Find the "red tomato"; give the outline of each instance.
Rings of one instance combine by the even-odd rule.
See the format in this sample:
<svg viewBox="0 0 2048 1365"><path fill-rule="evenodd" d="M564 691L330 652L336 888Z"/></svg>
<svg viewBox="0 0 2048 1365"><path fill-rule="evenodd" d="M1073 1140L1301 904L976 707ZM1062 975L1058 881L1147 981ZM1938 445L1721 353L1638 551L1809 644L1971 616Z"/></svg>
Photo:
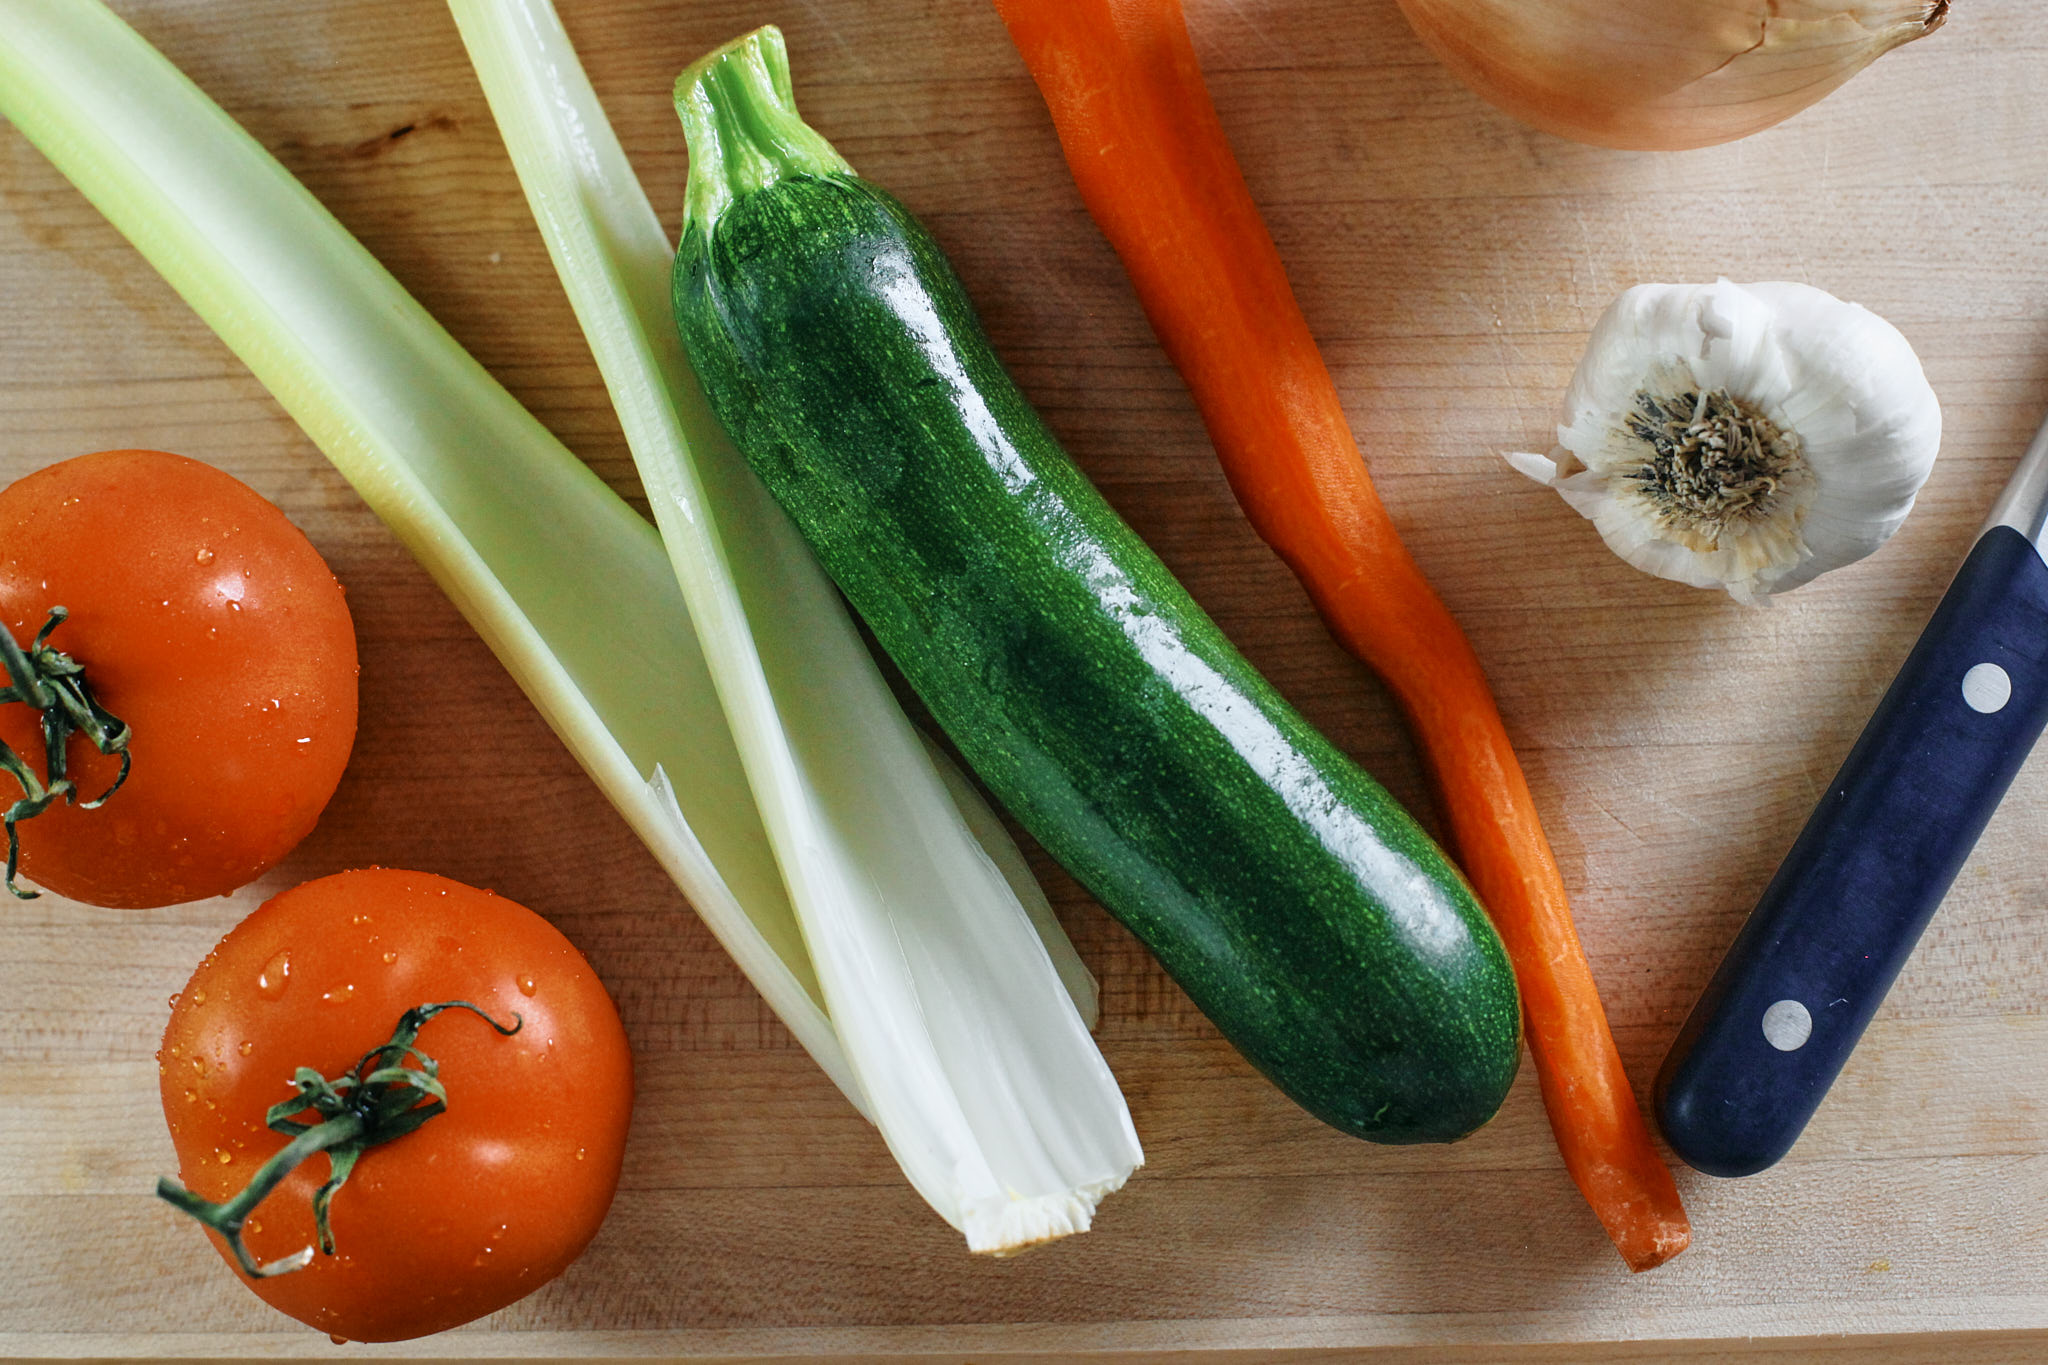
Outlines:
<svg viewBox="0 0 2048 1365"><path fill-rule="evenodd" d="M157 906L228 893L272 866L309 833L337 785L353 744L357 708L355 639L341 587L311 544L272 504L224 472L179 456L139 449L84 455L26 476L0 492L0 624L25 646L59 604L71 612L48 642L81 664L100 704L131 726L132 771L125 785L97 810L60 804L19 824L22 874L39 885L75 899L122 908ZM47 771L36 710L14 703L0 707L0 736L39 773ZM67 748L81 800L91 800L113 781L119 763L74 735ZM0 788L12 802L14 780L0 775Z"/></svg>
<svg viewBox="0 0 2048 1365"><path fill-rule="evenodd" d="M309 1066L331 1080L390 1038L403 1012L424 1004L463 1000L519 1031L505 1037L468 1010L448 1010L425 1022L414 1046L438 1063L448 1108L412 1132L366 1150L329 1207L336 1254L316 1255L307 1269L244 1283L273 1307L334 1336L366 1341L401 1340L453 1327L512 1303L559 1274L595 1235L617 1188L632 1098L632 1059L616 1009L584 957L542 917L509 900L430 874L371 868L322 878L276 896L243 921L208 955L175 1002L159 1056L162 1100L186 1188L218 1203L230 1198L288 1139L264 1126L267 1107L291 1096L294 1070ZM315 1154L254 1210L244 1236L255 1257L267 1263L315 1243L312 1193L329 1178L329 1160ZM233 1260L221 1237L207 1233L225 1259Z"/></svg>

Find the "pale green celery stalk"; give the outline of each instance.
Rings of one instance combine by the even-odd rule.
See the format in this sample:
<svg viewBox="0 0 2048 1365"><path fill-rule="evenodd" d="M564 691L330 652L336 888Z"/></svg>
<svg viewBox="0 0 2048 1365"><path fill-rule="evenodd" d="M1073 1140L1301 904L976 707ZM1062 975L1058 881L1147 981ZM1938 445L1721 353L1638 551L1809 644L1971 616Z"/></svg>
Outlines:
<svg viewBox="0 0 2048 1365"><path fill-rule="evenodd" d="M974 838L811 552L717 425L686 361L668 301L673 248L632 172L548 0L449 0L550 251L618 409L786 879L834 1026L883 1136L915 1187L978 1251L1003 1252L1087 1227L1096 1201L1122 1183L1142 1158L1124 1101L1018 898ZM1072 974L1082 970L1062 936L1054 937Z"/></svg>
<svg viewBox="0 0 2048 1365"><path fill-rule="evenodd" d="M655 532L504 391L281 166L150 46L95 0L0 0L0 113L22 130L140 250L257 375L454 600L797 1038L857 1106L866 1106L831 1024L671 567ZM648 784L649 773L674 781L672 802Z"/></svg>

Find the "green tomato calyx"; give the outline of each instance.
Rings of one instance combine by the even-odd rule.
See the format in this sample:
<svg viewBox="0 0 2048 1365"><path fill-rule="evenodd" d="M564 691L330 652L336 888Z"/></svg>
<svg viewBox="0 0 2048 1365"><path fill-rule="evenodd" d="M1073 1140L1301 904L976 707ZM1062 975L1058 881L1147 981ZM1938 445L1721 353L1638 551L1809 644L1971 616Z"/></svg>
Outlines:
<svg viewBox="0 0 2048 1365"><path fill-rule="evenodd" d="M247 1185L229 1200L217 1204L193 1193L170 1177L158 1178L157 1195L220 1234L247 1276L258 1279L302 1269L314 1258L313 1246L267 1263L258 1263L242 1239L243 1226L254 1209L299 1165L320 1151L328 1153L331 1178L316 1191L312 1201L320 1252L331 1255L336 1251L328 1213L331 1198L344 1185L364 1150L401 1138L447 1109L447 1094L438 1077L438 1063L412 1046L422 1025L440 1012L456 1008L471 1011L505 1037L519 1032L524 1020L515 1011L511 1026L502 1025L469 1001L424 1004L404 1012L390 1040L365 1054L351 1069L330 1081L308 1066L297 1069L293 1079L295 1094L267 1110L266 1126L293 1139L253 1175Z"/></svg>
<svg viewBox="0 0 2048 1365"><path fill-rule="evenodd" d="M15 777L24 795L1 814L6 836L5 888L17 898L32 899L40 894L16 886L19 851L18 822L41 814L60 798L89 810L100 806L123 785L130 771L130 727L98 703L87 682L83 665L47 644L49 636L69 615L62 605L51 607L48 619L25 651L7 629L0 627L0 659L11 682L0 690L0 703L19 702L39 710L45 753L45 773L39 776L12 748L0 740L0 768ZM68 776L68 741L73 733L85 736L102 754L119 754L121 766L112 784L96 798L78 803L76 786Z"/></svg>

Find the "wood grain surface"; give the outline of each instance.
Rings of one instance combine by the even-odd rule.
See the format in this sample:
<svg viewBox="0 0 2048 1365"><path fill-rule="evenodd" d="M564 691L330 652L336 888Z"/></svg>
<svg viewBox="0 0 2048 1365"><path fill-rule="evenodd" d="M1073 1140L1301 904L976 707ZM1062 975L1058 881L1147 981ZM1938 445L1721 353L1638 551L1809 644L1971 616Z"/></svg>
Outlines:
<svg viewBox="0 0 2048 1365"><path fill-rule="evenodd" d="M448 1356L1239 1358L1253 1352L1420 1361L2048 1360L2048 760L2025 770L1832 1096L1786 1162L1744 1182L1678 1174L1695 1220L1694 1248L1657 1272L1628 1277L1560 1167L1528 1068L1495 1123L1456 1147L1373 1149L1301 1114L1231 1053L1129 936L1032 849L1064 923L1104 986L1101 1036L1150 1158L1086 1234L1009 1261L976 1260L903 1182L881 1144L784 1032L454 610L242 367L18 134L0 129L0 479L97 447L154 446L206 458L253 484L305 529L347 586L361 642L363 722L351 769L318 831L277 870L233 898L140 913L40 900L0 912L0 1355L328 1355L329 1344L255 1301L149 1187L172 1164L151 1060L172 994L219 935L269 893L363 863L419 867L494 888L550 915L611 985L637 1051L641 1089L623 1189L598 1242L557 1283L469 1330L365 1354ZM1910 645L2048 401L2048 50L2032 0L1965 0L1944 30L1885 59L1820 106L1745 143L1680 155L1607 153L1533 133L1476 101L1431 61L1387 0L1189 0L1218 103L1394 516L1485 660L1546 817L1627 1064L1643 1091L1673 1032ZM666 96L675 71L711 45L771 18L786 27L804 109L864 173L898 191L949 247L1002 352L1084 468L1279 688L1410 804L1428 809L1419 769L1383 690L1328 640L1298 586L1241 521L1189 403L1065 175L1043 108L989 8L975 0L563 0L564 19L664 220L677 220L685 154ZM1876 309L1916 345L1945 408L1946 448L1911 520L1880 553L1762 610L1643 576L1621 564L1559 499L1512 474L1496 452L1546 443L1556 401L1596 314L1629 283L1716 277L1806 280ZM640 496L617 426L446 13L432 0L119 0L117 7L296 172L493 372L624 495Z"/></svg>

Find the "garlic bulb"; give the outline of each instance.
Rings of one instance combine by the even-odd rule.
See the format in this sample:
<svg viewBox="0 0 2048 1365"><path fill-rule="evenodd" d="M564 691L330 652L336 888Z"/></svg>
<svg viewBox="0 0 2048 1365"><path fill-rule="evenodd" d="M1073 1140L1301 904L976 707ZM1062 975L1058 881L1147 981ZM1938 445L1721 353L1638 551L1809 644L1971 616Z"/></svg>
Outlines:
<svg viewBox="0 0 2048 1365"><path fill-rule="evenodd" d="M1507 454L1514 468L1554 488L1598 529L1610 548L1639 570L1696 586L1722 588L1745 603L1793 587L1872 552L1904 521L1940 447L1940 408L1909 342L1873 312L1795 282L1737 285L1724 279L1712 285L1640 285L1626 291L1599 319L1565 396L1557 446L1547 455Z"/></svg>
<svg viewBox="0 0 2048 1365"><path fill-rule="evenodd" d="M1467 85L1494 105L1550 133L1611 148L1687 149L1732 140L1766 128L1824 97L1878 56L1941 25L1950 0L1398 0L1422 41Z"/></svg>

